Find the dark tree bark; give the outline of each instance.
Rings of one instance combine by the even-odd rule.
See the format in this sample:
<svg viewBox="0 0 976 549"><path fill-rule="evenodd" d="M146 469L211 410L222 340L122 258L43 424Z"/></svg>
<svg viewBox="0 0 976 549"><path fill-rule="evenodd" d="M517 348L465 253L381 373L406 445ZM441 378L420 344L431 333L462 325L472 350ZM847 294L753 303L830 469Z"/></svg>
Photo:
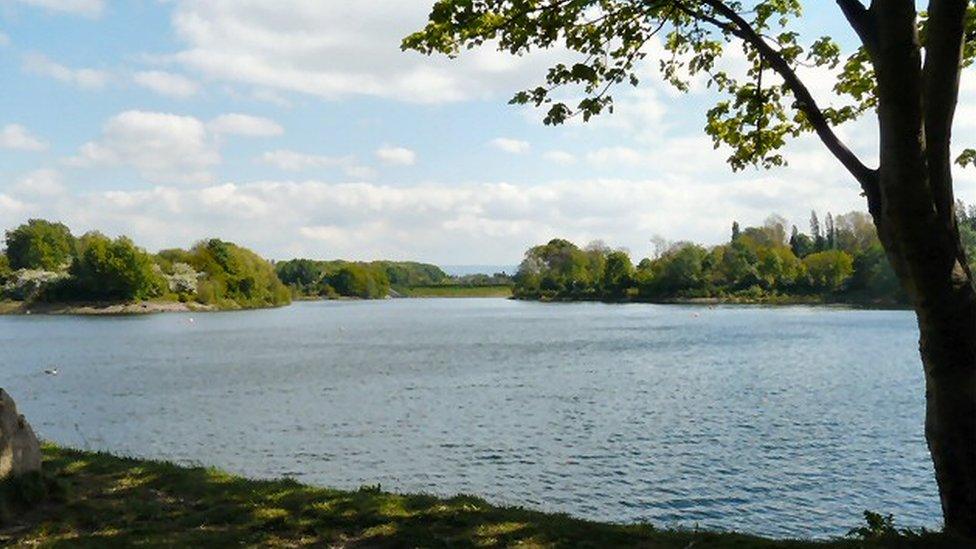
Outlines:
<svg viewBox="0 0 976 549"><path fill-rule="evenodd" d="M877 47L872 54L878 81L880 144L880 168L878 172L878 196L870 208L884 247L915 307L920 333L920 349L926 380L926 410L925 431L935 470L947 531L976 538L976 291L960 239L954 208L950 147L952 123L957 102L962 52L966 0L932 0L924 67L917 29L915 5L911 0L876 0L869 10Z"/></svg>

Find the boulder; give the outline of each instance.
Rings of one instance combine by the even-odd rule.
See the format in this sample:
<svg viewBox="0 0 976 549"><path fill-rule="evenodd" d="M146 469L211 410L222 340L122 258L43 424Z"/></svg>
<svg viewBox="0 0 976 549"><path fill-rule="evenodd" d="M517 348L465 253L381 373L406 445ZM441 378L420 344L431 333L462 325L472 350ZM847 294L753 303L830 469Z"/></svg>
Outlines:
<svg viewBox="0 0 976 549"><path fill-rule="evenodd" d="M41 454L39 442L30 426L22 415L18 414L14 400L0 387L0 480L27 473L41 471Z"/></svg>

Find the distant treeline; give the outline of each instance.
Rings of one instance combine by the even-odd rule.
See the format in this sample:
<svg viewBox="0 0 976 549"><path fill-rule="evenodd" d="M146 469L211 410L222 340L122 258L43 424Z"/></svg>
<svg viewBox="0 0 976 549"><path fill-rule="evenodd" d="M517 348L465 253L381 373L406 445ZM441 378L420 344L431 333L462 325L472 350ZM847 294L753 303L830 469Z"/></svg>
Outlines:
<svg viewBox="0 0 976 549"><path fill-rule="evenodd" d="M470 287L512 285L512 279L501 273L493 275L469 275L462 277L451 277L436 265L414 262L381 261L365 262L354 262L338 260L326 261L303 259L276 262L275 269L280 280L291 288L296 296L333 298L338 297L356 297L366 299L384 298L392 292L403 293L410 288L453 286L466 286Z"/></svg>
<svg viewBox="0 0 976 549"><path fill-rule="evenodd" d="M291 299L290 290L280 282L271 264L250 250L218 239L203 240L188 250L172 249L150 254L126 237L110 238L98 232L90 232L76 238L64 224L35 219L5 233L6 250L0 257L0 297L13 300L70 302L87 301L106 301L119 302L154 299L193 302L225 309L266 307L287 304Z"/></svg>
<svg viewBox="0 0 976 549"><path fill-rule="evenodd" d="M515 277L514 296L525 299L583 300L587 299L652 301L691 298L716 298L734 301L831 301L886 305L903 305L907 298L886 258L869 214L854 212L834 217L829 213L822 219L813 211L808 234L802 232L778 215L771 215L762 226L742 228L733 222L729 242L710 247L687 242L670 243L655 237L655 254L634 265L627 251L610 249L599 241L582 248L566 240L556 239L528 250ZM976 257L976 209L960 203L957 207L962 235L970 258Z"/></svg>

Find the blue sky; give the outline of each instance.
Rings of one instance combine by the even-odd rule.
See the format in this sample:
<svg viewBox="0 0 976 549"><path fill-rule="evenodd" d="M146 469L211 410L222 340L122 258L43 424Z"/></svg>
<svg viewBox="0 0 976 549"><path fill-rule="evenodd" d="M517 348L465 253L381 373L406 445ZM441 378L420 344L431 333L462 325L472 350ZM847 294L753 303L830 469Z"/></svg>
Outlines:
<svg viewBox="0 0 976 549"><path fill-rule="evenodd" d="M528 246L560 235L583 244L596 239L631 250L637 259L651 253L651 236L716 243L726 238L732 220L754 225L774 211L805 227L810 210L841 212L864 208L855 186L811 138L790 145L790 168L731 174L701 132L705 110L714 98L701 89L682 96L658 82L649 71L640 89L620 89L616 114L592 124L544 127L537 112L506 105L512 92L538 82L549 62L565 57L554 51L518 59L486 50L450 60L400 53L400 38L423 23L431 0L318 1L314 0L0 0L0 228L38 216L63 220L77 233L97 228L112 235L127 234L149 249L186 245L211 235L233 240L271 257L409 258L447 264L514 264ZM852 42L832 3L812 2L801 28ZM973 144L976 86L967 78L956 140ZM871 160L874 128L869 120L841 130L851 145ZM828 100L831 75L815 71L807 75L815 91ZM972 174L959 173L959 196L973 201Z"/></svg>

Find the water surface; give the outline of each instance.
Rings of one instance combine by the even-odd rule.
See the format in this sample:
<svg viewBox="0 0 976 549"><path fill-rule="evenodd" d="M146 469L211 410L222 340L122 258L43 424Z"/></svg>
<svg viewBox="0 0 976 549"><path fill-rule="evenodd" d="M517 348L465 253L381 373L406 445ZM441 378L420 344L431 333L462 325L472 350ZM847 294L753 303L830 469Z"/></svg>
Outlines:
<svg viewBox="0 0 976 549"><path fill-rule="evenodd" d="M617 522L648 521L658 525L734 529L775 536L836 536L856 525L864 508L894 514L901 525L939 527L939 504L923 436L923 380L917 352L917 330L911 313L798 307L778 308L528 303L494 299L319 302L266 311L126 317L0 317L0 384L12 393L41 436L66 445L214 466L257 477L291 476L308 483L350 488L377 483L393 491L480 494L492 501ZM53 366L61 372L56 378L42 373Z"/></svg>

